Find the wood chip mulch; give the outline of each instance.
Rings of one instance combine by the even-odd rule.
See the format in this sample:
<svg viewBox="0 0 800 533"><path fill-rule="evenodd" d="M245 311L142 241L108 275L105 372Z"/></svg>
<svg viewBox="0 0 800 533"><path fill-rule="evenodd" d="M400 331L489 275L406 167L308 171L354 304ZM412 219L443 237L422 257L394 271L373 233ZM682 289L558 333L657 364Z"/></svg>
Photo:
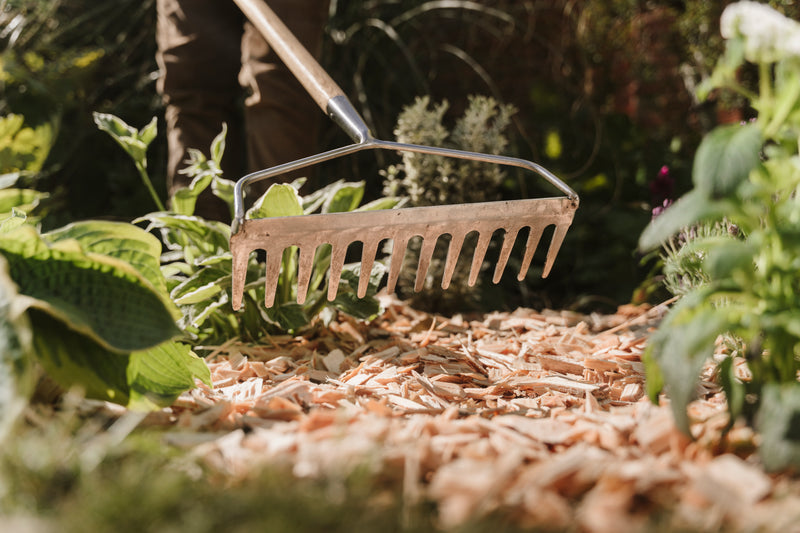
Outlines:
<svg viewBox="0 0 800 533"><path fill-rule="evenodd" d="M203 386L182 395L173 407L156 414L173 426L167 435L171 443L188 447L214 469L227 476L245 477L261 464L289 465L299 477L345 476L359 467L399 481L405 503L435 502L441 528L451 528L497 511L521 526L601 532L646 530L655 523L668 528L738 531L791 531L800 519L800 489L791 477L765 474L753 453L757 438L748 428L738 426L722 438L726 421L724 398L708 374L698 391L699 399L691 405L694 439L688 439L675 429L667 400L656 406L646 398L642 356L648 336L664 313L664 307L622 306L614 315L584 315L568 312L521 310L469 318L432 316L387 298L387 313L369 325L343 319L296 336L269 337L257 347L232 341L214 349L208 358L215 388Z"/></svg>

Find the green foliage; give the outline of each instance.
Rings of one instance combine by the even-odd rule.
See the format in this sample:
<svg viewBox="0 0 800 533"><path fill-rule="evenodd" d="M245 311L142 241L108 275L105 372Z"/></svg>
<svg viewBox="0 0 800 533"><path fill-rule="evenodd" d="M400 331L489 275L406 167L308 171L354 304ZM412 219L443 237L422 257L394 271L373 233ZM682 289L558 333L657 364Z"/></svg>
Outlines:
<svg viewBox="0 0 800 533"><path fill-rule="evenodd" d="M796 196L800 183L800 91L786 80L800 79L800 62L795 52L786 50L774 55L773 37L784 32L800 40L800 25L757 3L732 4L723 16L722 30L729 42L719 66L723 74L710 77L723 88L741 89L726 73L746 63L744 49L759 69L759 92L750 96L759 117L750 123L717 128L706 136L697 151L693 172L694 189L656 218L640 238L642 249L653 249L687 227L702 225L736 226L741 232L735 239L723 232L708 231L689 240L683 247L698 261L697 282L671 310L649 344L647 357L657 365L658 375L671 399L678 426L688 433L690 423L686 411L700 368L715 351L717 339L724 334L733 335L736 347L719 366L719 379L727 394L731 423L741 416L764 432L762 455L768 468L800 467L797 450L800 440L795 421L800 411L798 375L800 368L800 286L796 275L800 264L800 205ZM745 354L750 378L736 376L731 359ZM758 24L738 25L739 17L762 21Z"/></svg>
<svg viewBox="0 0 800 533"><path fill-rule="evenodd" d="M52 128L50 124L44 124L33 128L24 126L24 117L16 114L10 114L4 117L0 117L0 176L12 173L34 173L40 171L49 152L52 144Z"/></svg>
<svg viewBox="0 0 800 533"><path fill-rule="evenodd" d="M31 326L26 316L13 306L18 297L17 289L9 276L7 262L0 255L0 442L3 442L14 422L24 407L29 396L33 389L32 340Z"/></svg>
<svg viewBox="0 0 800 533"><path fill-rule="evenodd" d="M137 169L156 206L160 210L164 210L164 206L154 188L148 174L146 153L148 147L156 137L157 129L157 121L155 117L144 127L140 130L133 128L114 115L94 112L93 117L100 130L107 132L126 152L135 163Z"/></svg>
<svg viewBox="0 0 800 533"><path fill-rule="evenodd" d="M342 274L338 295L332 302L328 302L324 285L330 262L330 246L320 247L316 254L307 299L301 304L297 304L297 249L286 249L283 257L275 304L269 308L264 307L266 266L257 256L250 257L247 277L252 280L245 288L245 309L235 314L230 307L232 276L232 256L229 248L230 228L227 224L193 215L197 197L208 189L233 209L233 182L222 178L220 166L227 131L224 127L210 147L211 159L198 150L190 150L188 166L181 171L191 177L191 184L175 193L171 211L154 212L139 218L135 223L147 223L146 230L157 233L167 251L161 256L162 267L170 297L180 309L179 327L197 343L223 342L231 338L256 339L271 331L297 331L321 313L338 310L360 319L372 319L382 310L374 295L386 268L376 261L367 295L363 300L357 298L359 264L347 265ZM337 181L305 197L298 193L306 179L299 179L290 184L273 184L246 212L247 219L371 209L393 208L399 202L392 198L382 198L359 207L364 194L364 182ZM123 134L131 133L117 117L106 117L108 121ZM141 163L146 156L145 150L127 149L130 156Z"/></svg>
<svg viewBox="0 0 800 533"><path fill-rule="evenodd" d="M113 2L95 2L91 0L11 0L0 4L0 82L0 115L16 114L25 116L27 126L36 131L47 126L52 147L36 178L36 188L49 192L58 206L44 221L48 229L81 219L113 216L128 219L148 211L148 192L139 185L141 178L130 166L124 154L113 149L113 142L97 129L92 120L92 110L110 112L138 119L155 115L159 104L155 90L155 0L121 0ZM163 185L163 172L158 164L152 174L157 189ZM154 144L164 146L163 137Z"/></svg>
<svg viewBox="0 0 800 533"><path fill-rule="evenodd" d="M21 225L6 225L0 236L0 253L3 265L3 325L1 341L7 346L2 363L8 367L16 385L5 387L3 402L8 405L8 417L15 412L12 399L22 401L28 392L25 369L36 361L47 374L63 388L80 387L88 397L116 402L137 409L153 409L171 404L180 393L195 386L195 378L211 385L209 371L187 346L173 341L181 332L174 323L178 312L166 293L166 283L159 269L160 244L152 235L130 224L96 221L78 223L41 235L32 225L27 224L23 215ZM4 411L2 428L6 428L8 419Z"/></svg>

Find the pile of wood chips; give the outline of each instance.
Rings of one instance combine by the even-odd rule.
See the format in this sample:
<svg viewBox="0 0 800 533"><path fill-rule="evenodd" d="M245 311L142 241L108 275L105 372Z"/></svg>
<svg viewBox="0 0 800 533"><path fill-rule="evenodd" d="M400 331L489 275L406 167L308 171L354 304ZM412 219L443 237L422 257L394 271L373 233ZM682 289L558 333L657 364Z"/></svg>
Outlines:
<svg viewBox="0 0 800 533"><path fill-rule="evenodd" d="M346 476L358 467L399 481L406 504L434 501L442 528L454 527L493 512L502 513L518 525L600 532L645 530L655 522L669 528L790 531L800 517L800 491L790 478L765 474L752 453L756 437L745 427L737 427L724 439L720 434L727 420L723 395L708 379L701 384L700 397L691 407L694 441L676 431L668 404L657 406L644 397L644 369L640 358L649 334L664 312L663 308L623 306L613 315L593 315L520 309L512 313L494 313L472 320L428 315L386 298L387 313L369 325L342 318L326 327L319 326L300 336L270 337L257 347L231 341L208 356L215 388L200 387L181 396L174 406L160 413L173 426L168 435L170 442L187 447L226 476L248 476L259 464L289 465L298 477Z"/></svg>

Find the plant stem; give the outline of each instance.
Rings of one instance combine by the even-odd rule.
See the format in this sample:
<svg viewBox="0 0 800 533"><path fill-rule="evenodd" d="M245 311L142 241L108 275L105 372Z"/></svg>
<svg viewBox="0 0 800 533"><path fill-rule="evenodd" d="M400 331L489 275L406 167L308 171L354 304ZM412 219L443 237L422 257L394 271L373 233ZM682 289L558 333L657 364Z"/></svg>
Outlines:
<svg viewBox="0 0 800 533"><path fill-rule="evenodd" d="M166 211L165 207L155 190L145 167L138 163L136 165L143 182L147 188L159 211Z"/></svg>

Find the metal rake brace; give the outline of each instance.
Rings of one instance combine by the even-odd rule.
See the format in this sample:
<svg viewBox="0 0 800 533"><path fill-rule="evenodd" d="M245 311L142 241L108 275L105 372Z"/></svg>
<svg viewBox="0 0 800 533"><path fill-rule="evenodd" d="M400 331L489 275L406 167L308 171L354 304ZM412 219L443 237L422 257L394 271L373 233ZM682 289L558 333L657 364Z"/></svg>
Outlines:
<svg viewBox="0 0 800 533"><path fill-rule="evenodd" d="M300 249L298 276L298 303L305 302L317 247L324 243L332 245L328 292L328 300L335 299L348 246L356 241L363 244L358 296L364 297L379 243L390 238L393 242L387 290L394 291L408 241L417 235L423 239L415 284L416 291L421 289L439 236L446 234L451 236L442 284L445 289L449 286L464 239L471 232L478 232L478 243L474 254L468 284L474 285L493 233L501 228L506 232L492 281L499 282L519 231L526 227L530 230L518 279L523 280L543 232L550 225L555 225L542 276L549 274L579 203L577 193L542 166L527 160L511 157L375 139L361 117L339 87L297 40L269 7L259 0L234 0L324 112L349 135L352 144L250 174L236 182L234 193L234 216L231 228L230 248L233 258L232 303L234 310L241 308L250 253L258 249L266 251L266 307L273 306L283 252L287 247L296 246ZM537 173L563 193L565 197L407 208L377 211L335 213L245 220L244 191L249 184L367 149L381 149L402 152L413 152L518 167Z"/></svg>

